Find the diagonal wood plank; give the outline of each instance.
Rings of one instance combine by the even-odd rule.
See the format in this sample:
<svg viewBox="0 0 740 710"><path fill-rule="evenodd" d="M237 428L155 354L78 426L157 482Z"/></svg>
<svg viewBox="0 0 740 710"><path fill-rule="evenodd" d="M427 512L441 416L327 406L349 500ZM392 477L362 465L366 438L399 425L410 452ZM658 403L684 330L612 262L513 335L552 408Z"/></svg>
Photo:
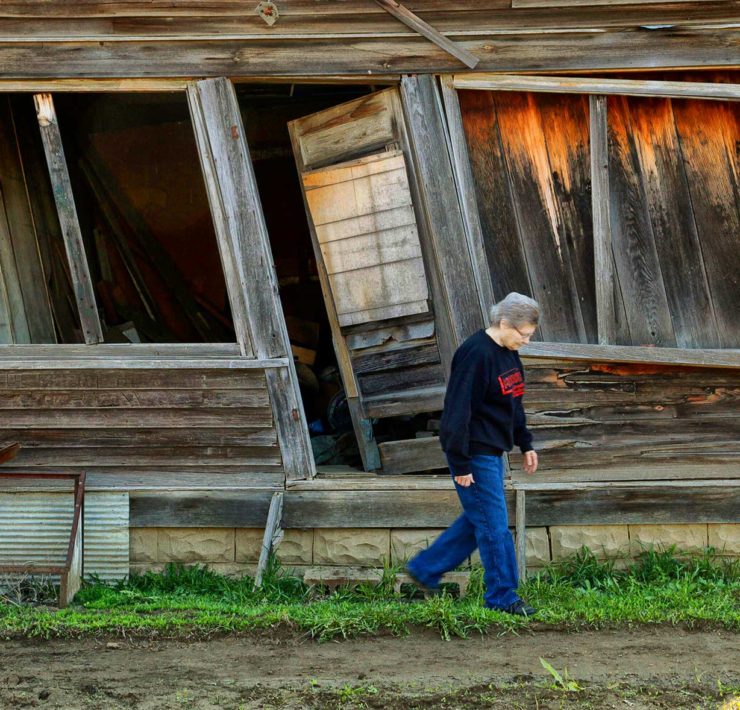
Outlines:
<svg viewBox="0 0 740 710"><path fill-rule="evenodd" d="M77 213L54 104L50 94L36 94L34 99L58 213L73 283L73 287L86 344L99 343L104 340Z"/></svg>

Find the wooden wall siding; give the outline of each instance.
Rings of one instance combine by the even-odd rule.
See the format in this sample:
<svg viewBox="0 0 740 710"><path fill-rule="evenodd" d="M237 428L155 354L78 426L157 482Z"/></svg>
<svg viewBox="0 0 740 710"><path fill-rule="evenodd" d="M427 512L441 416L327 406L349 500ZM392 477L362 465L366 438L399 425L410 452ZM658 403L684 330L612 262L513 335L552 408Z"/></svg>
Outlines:
<svg viewBox="0 0 740 710"><path fill-rule="evenodd" d="M205 362L202 369L147 368L143 369L79 369L71 364L67 369L3 370L0 362L0 439L20 442L23 447L12 468L22 471L84 469L117 475L139 471L152 476L166 472L234 473L254 472L282 480L283 472L264 371L210 369Z"/></svg>
<svg viewBox="0 0 740 710"><path fill-rule="evenodd" d="M401 151L390 151L302 174L306 197L329 280L340 326L346 326L429 312L429 294L404 157Z"/></svg>
<svg viewBox="0 0 740 710"><path fill-rule="evenodd" d="M740 325L737 318L737 294L740 290L740 231L736 144L740 137L740 112L735 104L667 99L609 97L608 108L612 240L618 283L624 299L631 344L696 348L737 347L740 343Z"/></svg>
<svg viewBox="0 0 740 710"><path fill-rule="evenodd" d="M10 97L0 98L0 343L55 343L56 339L30 200L35 191L27 182L19 146L19 128ZM20 131L38 130L36 125L20 125Z"/></svg>
<svg viewBox="0 0 740 710"><path fill-rule="evenodd" d="M539 332L543 340L567 342L596 342L596 321L593 270L593 245L590 194L589 132L588 101L586 97L539 95L509 92L460 91L460 103L476 187L484 239L495 296L499 299L511 290L532 294L543 306L543 321Z"/></svg>
<svg viewBox="0 0 740 710"><path fill-rule="evenodd" d="M577 525L740 522L740 494L737 487L730 489L698 487L673 490L660 487L627 491L607 490L527 492L527 525ZM300 529L328 527L347 528L427 528L448 526L459 516L460 502L446 476L440 487L423 490L409 490L407 481L402 490L386 490L380 485L354 490L287 490L284 499L283 527ZM273 492L268 490L245 493L218 493L186 492L164 495L160 493L131 493L130 527L263 527ZM513 490L506 493L511 526L515 525L515 504Z"/></svg>
<svg viewBox="0 0 740 710"><path fill-rule="evenodd" d="M229 76L352 73L444 72L461 69L464 65L390 16L370 0L359 2L296 0L280 4L281 19L271 28L239 0L202 2L87 2L53 3L29 0L2 4L0 11L0 68L7 77L100 76ZM560 7L556 8L511 7L511 0L445 2L423 0L407 4L420 17L480 58L479 70L531 70L729 65L736 63L737 14L734 2L694 2Z"/></svg>
<svg viewBox="0 0 740 710"><path fill-rule="evenodd" d="M740 478L740 374L737 370L637 365L580 364L527 359L525 363L527 382L525 405L540 455L540 474L550 480L570 481L586 468L596 477L602 472L606 480L637 479L649 468L653 477L663 471L666 478ZM511 456L512 467L520 468L521 457Z"/></svg>

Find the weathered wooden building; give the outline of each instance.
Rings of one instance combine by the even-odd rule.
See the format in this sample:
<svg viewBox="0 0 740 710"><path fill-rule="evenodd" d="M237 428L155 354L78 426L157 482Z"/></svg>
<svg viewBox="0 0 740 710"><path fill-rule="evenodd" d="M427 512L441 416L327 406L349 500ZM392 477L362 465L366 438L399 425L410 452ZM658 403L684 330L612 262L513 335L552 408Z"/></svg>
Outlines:
<svg viewBox="0 0 740 710"><path fill-rule="evenodd" d="M489 2L286 0L259 4L237 0L126 0L122 2L11 0L0 7L0 440L23 445L9 471L86 471L88 495L118 509L118 567L199 560L231 566L255 561L272 494L283 491L283 558L291 564L372 562L402 557L452 520L458 506L435 434L452 353L463 339L482 326L490 303L513 289L534 295L545 309L537 340L524 350L528 381L525 401L543 466L526 501L532 558L538 563L584 542L612 549L660 538L691 548L710 544L739 553L740 419L740 195L739 191L740 5L731 1L493 0ZM38 482L0 480L13 512L42 494ZM88 524L105 547L105 515Z"/></svg>

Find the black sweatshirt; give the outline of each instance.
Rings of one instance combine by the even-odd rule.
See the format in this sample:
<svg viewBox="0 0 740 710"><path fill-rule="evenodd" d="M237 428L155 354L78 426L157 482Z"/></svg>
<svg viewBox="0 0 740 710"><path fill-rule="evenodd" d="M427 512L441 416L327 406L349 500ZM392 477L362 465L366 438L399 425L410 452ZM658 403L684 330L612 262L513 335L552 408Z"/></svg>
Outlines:
<svg viewBox="0 0 740 710"><path fill-rule="evenodd" d="M474 454L487 454L500 455L517 444L523 453L532 449L532 436L526 425L522 399L525 389L523 368L518 353L498 345L483 329L468 338L454 354L440 427L441 445L447 456L453 475L457 476L471 474L470 459Z"/></svg>

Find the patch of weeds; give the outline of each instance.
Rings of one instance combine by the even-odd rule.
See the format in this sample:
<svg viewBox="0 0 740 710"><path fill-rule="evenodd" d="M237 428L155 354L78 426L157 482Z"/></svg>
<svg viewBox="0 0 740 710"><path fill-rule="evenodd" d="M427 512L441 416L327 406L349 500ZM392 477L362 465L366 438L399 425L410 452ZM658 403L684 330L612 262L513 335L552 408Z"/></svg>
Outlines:
<svg viewBox="0 0 740 710"><path fill-rule="evenodd" d="M560 690L568 692L581 692L583 689L579 683L569 677L567 668L564 668L562 674L558 671L547 661L541 657L539 659L542 666L552 677L554 681L550 686L553 690Z"/></svg>
<svg viewBox="0 0 740 710"><path fill-rule="evenodd" d="M395 567L386 567L380 584L341 589L327 596L313 600L302 580L288 573L272 557L261 588L256 588L251 577L225 577L200 566L169 565L162 574L146 573L111 586L88 580L69 609L55 610L0 599L0 634L47 637L95 633L134 633L174 637L285 628L301 631L320 641L380 633L405 634L415 627L433 628L445 639L492 631L517 633L533 621L486 609L482 606L484 587L481 568L473 568L466 598L456 600L446 591L423 602L405 598L394 593ZM520 593L540 611L534 622L576 628L596 628L608 624L662 623L692 625L708 622L729 629L740 629L740 563L721 559L710 550L700 558L680 559L667 552L646 551L638 560L620 567L614 560L601 561L584 549L576 555L547 568L521 586Z"/></svg>
<svg viewBox="0 0 740 710"><path fill-rule="evenodd" d="M345 684L338 692L338 698L342 704L353 702L362 701L365 697L378 694L378 689L372 685L365 685L353 686L349 684Z"/></svg>
<svg viewBox="0 0 740 710"><path fill-rule="evenodd" d="M52 605L56 604L58 599L57 591L50 577L43 575L32 575L24 574L0 574L0 604L6 604L18 606L29 606Z"/></svg>

